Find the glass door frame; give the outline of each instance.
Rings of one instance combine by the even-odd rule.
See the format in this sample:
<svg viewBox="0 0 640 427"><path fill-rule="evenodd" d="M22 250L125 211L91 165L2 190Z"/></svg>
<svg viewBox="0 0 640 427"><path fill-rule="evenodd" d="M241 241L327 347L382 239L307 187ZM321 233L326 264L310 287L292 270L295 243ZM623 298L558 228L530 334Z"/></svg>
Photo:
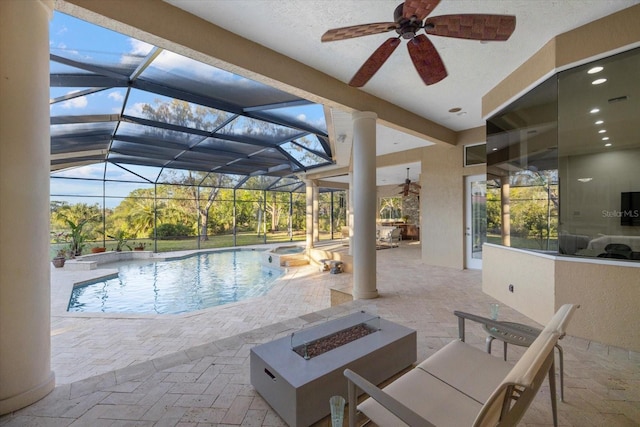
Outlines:
<svg viewBox="0 0 640 427"><path fill-rule="evenodd" d="M478 219L478 214L473 212L473 208L478 205L473 203L473 189L475 183L481 183L484 187L484 198L486 207L486 174L480 174L478 175L470 175L465 177L465 268L470 269L482 269L482 245L486 240L486 209L484 212L485 227L478 227L477 221ZM479 245L477 244L479 238Z"/></svg>

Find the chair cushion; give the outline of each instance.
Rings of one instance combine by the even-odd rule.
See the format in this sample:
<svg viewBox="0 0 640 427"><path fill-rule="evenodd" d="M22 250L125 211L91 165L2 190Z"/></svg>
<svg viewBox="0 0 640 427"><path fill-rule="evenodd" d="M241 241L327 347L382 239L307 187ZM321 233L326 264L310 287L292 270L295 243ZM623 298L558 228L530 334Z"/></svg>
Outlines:
<svg viewBox="0 0 640 427"><path fill-rule="evenodd" d="M459 340L454 340L416 367L429 373L449 385L468 395L479 403L484 404L505 377L512 369L513 365L497 357L492 356L479 349Z"/></svg>
<svg viewBox="0 0 640 427"><path fill-rule="evenodd" d="M413 369L387 386L383 390L396 399L433 424L440 426L458 427L463 426L471 426L482 406L476 401L450 387L431 375L420 369ZM402 421L371 398L368 398L357 407L362 412L378 426L407 426Z"/></svg>

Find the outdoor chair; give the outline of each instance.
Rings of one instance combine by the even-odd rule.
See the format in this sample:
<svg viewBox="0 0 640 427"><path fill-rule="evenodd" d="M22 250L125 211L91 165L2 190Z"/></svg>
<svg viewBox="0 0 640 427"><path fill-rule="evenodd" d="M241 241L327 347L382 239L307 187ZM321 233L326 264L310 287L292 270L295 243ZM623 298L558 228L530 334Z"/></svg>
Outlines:
<svg viewBox="0 0 640 427"><path fill-rule="evenodd" d="M401 234L401 229L397 227L386 230L381 230L378 235L378 244L384 243L392 247L398 247Z"/></svg>
<svg viewBox="0 0 640 427"><path fill-rule="evenodd" d="M356 408L377 425L388 426L515 426L533 401L545 377L548 375L554 426L557 426L557 416L554 363L554 348L559 338L565 334L565 328L577 306L566 304L560 308L514 366L465 342L465 319L473 321L475 316L459 312L453 312L459 319L459 339L448 344L416 367L381 389L347 368L344 373L348 380L349 416L349 427L354 427L356 422ZM357 389L364 391L370 397L357 405ZM489 326L509 328L496 321L483 319L482 323Z"/></svg>

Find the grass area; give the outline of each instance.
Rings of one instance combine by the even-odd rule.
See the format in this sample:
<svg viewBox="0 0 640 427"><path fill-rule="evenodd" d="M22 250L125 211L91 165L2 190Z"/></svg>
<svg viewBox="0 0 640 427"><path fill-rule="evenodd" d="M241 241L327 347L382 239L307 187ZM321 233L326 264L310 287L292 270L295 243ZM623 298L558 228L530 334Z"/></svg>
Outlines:
<svg viewBox="0 0 640 427"><path fill-rule="evenodd" d="M199 241L198 237L191 237L183 239L167 240L157 240L157 249L153 239L133 239L127 242L131 248L138 244L143 243L145 246L145 250L160 252L165 252L185 250L210 249L228 247L280 243L303 242L307 239L304 231L296 232L291 239L286 231L282 232L271 232L266 234L266 241L264 235L255 233L237 233L234 246L234 236L229 234L209 236L209 240ZM68 243L50 244L50 254L52 258L56 253L58 249L67 249ZM102 246L102 242L94 242L86 245L83 251L83 255L90 254L92 247ZM116 242L112 241L105 241L106 251L113 251L116 247ZM331 233L320 233L319 239L322 241L331 239ZM334 238L340 238L339 233L335 233ZM124 250L130 250L126 246Z"/></svg>

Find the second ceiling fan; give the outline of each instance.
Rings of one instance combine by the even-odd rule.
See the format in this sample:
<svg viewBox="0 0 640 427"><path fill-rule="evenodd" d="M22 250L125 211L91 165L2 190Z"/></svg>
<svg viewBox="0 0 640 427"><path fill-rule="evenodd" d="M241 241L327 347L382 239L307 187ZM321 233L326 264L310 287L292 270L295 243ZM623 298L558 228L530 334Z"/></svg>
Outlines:
<svg viewBox="0 0 640 427"><path fill-rule="evenodd" d="M364 24L328 30L321 38L322 43L382 33L395 30L398 35L387 40L370 56L352 78L348 85L359 87L364 86L380 68L398 46L401 38L409 40L407 45L410 57L418 73L427 86L436 83L448 76L443 62L435 47L425 34L416 34L421 28L430 35L485 41L506 41L515 30L516 16L508 15L480 14L458 14L427 17L441 0L407 0L394 10L394 22L387 22Z"/></svg>

